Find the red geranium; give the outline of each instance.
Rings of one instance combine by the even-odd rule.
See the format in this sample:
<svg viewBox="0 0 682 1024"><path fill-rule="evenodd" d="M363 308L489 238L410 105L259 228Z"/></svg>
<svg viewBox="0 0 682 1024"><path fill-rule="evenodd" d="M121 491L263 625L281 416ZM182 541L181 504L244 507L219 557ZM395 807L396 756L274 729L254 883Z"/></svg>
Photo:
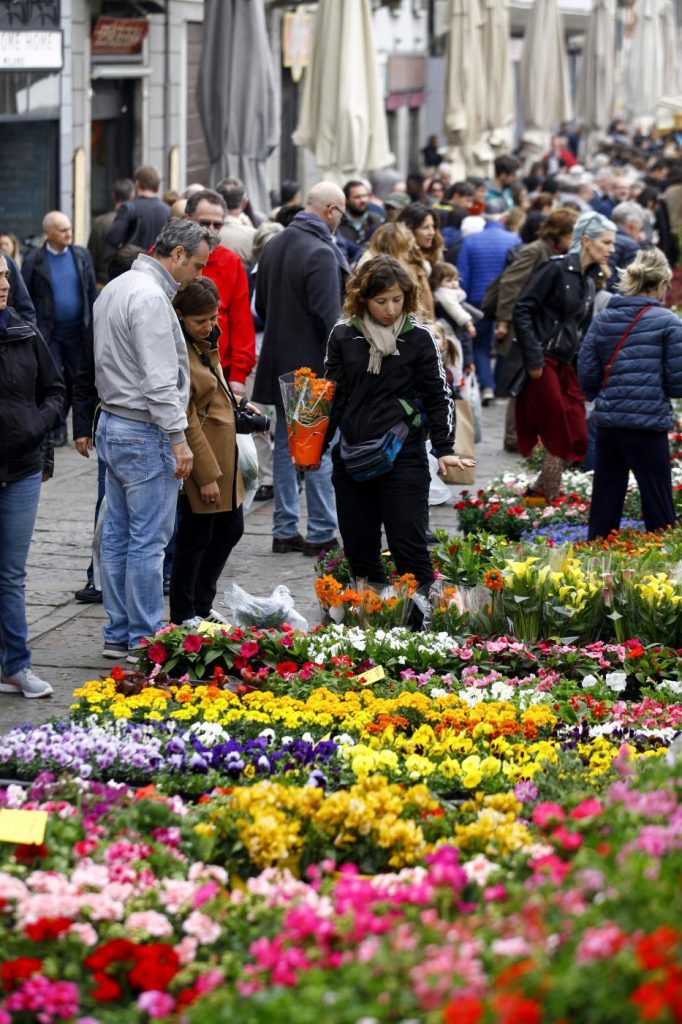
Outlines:
<svg viewBox="0 0 682 1024"><path fill-rule="evenodd" d="M499 1024L540 1024L542 1017L542 1007L537 1001L515 993L505 993L495 997L495 1005L498 1015Z"/></svg>
<svg viewBox="0 0 682 1024"><path fill-rule="evenodd" d="M34 942L49 941L53 941L70 928L72 924L72 920L68 917L62 916L54 918L41 918L37 921L26 925L25 930L26 935Z"/></svg>
<svg viewBox="0 0 682 1024"><path fill-rule="evenodd" d="M276 671L278 675L285 677L296 674L298 670L297 664L291 661L283 661L276 664Z"/></svg>
<svg viewBox="0 0 682 1024"><path fill-rule="evenodd" d="M0 977L3 987L7 991L12 991L18 983L41 971L43 965L42 960L34 958L24 957L20 957L13 960L8 961L0 965Z"/></svg>
<svg viewBox="0 0 682 1024"><path fill-rule="evenodd" d="M458 998L446 1006L444 1012L444 1024L478 1024L483 1019L485 1008L481 1000L474 996L464 996Z"/></svg>
<svg viewBox="0 0 682 1024"><path fill-rule="evenodd" d="M642 967L649 971L673 962L677 956L677 946L681 936L670 926L663 925L641 939L636 945L636 956Z"/></svg>
<svg viewBox="0 0 682 1024"><path fill-rule="evenodd" d="M203 641L201 636L194 634L189 634L184 639L182 645L185 652L190 653L197 653L203 647Z"/></svg>
<svg viewBox="0 0 682 1024"><path fill-rule="evenodd" d="M162 643L158 641L148 647L146 653L149 660L156 664L161 665L168 659L168 653Z"/></svg>
<svg viewBox="0 0 682 1024"><path fill-rule="evenodd" d="M122 989L118 982L101 971L95 971L93 975L96 986L90 993L93 999L99 1002L105 1002L117 1000L122 996Z"/></svg>
<svg viewBox="0 0 682 1024"><path fill-rule="evenodd" d="M95 972L103 971L113 963L130 963L135 960L136 944L126 939L114 939L106 942L94 950L85 960L85 965Z"/></svg>
<svg viewBox="0 0 682 1024"><path fill-rule="evenodd" d="M136 963L128 974L128 980L131 986L144 991L148 990L165 991L168 986L180 968L179 956L171 946L161 943L153 943L135 948Z"/></svg>

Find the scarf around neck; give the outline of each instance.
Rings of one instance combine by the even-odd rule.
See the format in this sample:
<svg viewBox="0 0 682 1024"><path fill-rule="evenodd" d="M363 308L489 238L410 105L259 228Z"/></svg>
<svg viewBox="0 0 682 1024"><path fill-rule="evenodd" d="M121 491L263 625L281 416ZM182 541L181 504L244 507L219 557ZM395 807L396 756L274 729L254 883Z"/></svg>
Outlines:
<svg viewBox="0 0 682 1024"><path fill-rule="evenodd" d="M383 357L395 354L397 346L397 339L404 325L406 317L400 316L391 326L383 326L376 322L367 312L359 320L362 333L369 345L370 352L367 373L380 374Z"/></svg>

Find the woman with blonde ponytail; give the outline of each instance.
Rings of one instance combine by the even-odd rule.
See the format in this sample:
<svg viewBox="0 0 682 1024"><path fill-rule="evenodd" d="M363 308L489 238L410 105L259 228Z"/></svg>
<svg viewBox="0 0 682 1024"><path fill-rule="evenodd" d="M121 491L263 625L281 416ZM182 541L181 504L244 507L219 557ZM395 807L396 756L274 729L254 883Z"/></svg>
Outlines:
<svg viewBox="0 0 682 1024"><path fill-rule="evenodd" d="M675 523L668 432L674 424L670 399L682 397L682 323L679 317L662 306L672 275L664 253L654 246L640 251L633 262L621 273L620 292L593 321L578 355L578 379L587 399L596 399L593 414L596 426L596 458L588 538L605 537L620 526L630 470L636 477L641 497L643 518L648 532Z"/></svg>

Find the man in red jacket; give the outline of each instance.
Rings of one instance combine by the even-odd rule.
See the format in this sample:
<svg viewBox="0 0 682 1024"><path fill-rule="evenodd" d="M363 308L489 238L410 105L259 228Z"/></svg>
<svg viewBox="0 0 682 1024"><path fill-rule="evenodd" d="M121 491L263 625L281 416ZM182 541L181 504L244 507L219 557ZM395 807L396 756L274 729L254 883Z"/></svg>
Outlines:
<svg viewBox="0 0 682 1024"><path fill-rule="evenodd" d="M220 359L226 376L236 394L240 396L245 394L246 381L256 361L255 346L255 331L251 312L248 280L245 268L238 256L220 244L216 244L211 251L202 275L215 282L220 298L218 322L221 333L219 344ZM207 228L217 240L226 212L225 202L217 192L207 189L193 193L187 200L184 216Z"/></svg>

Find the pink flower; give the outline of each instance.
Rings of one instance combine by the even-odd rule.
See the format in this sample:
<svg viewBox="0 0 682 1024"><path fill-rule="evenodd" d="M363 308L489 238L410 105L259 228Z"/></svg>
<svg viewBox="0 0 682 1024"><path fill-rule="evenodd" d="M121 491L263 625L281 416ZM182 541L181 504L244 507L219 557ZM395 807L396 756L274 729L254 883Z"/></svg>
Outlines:
<svg viewBox="0 0 682 1024"><path fill-rule="evenodd" d="M203 641L200 635L192 634L188 634L184 639L182 645L185 652L190 653L196 653L203 647Z"/></svg>
<svg viewBox="0 0 682 1024"><path fill-rule="evenodd" d="M141 911L130 913L125 922L126 929L130 931L136 930L144 932L148 935L159 938L169 936L173 934L173 927L165 915L153 910Z"/></svg>
<svg viewBox="0 0 682 1024"><path fill-rule="evenodd" d="M575 820L581 820L590 817L595 817L602 813L602 806L600 802L597 798L593 797L585 800L575 807L570 813L569 817Z"/></svg>
<svg viewBox="0 0 682 1024"><path fill-rule="evenodd" d="M151 990L140 994L137 1001L137 1005L139 1009L148 1014L150 1018L159 1018L164 1017L173 1011L175 1004L175 999L167 993L159 991Z"/></svg>
<svg viewBox="0 0 682 1024"><path fill-rule="evenodd" d="M214 881L208 881L197 889L194 894L192 900L192 906L194 910L214 897L219 892L219 885Z"/></svg>
<svg viewBox="0 0 682 1024"><path fill-rule="evenodd" d="M558 805L548 801L537 804L533 812L532 821L541 828L546 828L555 823L563 821L565 817L564 810Z"/></svg>
<svg viewBox="0 0 682 1024"><path fill-rule="evenodd" d="M551 835L552 839L566 850L574 850L579 849L582 844L582 837L577 833L572 833L562 826L553 831Z"/></svg>
<svg viewBox="0 0 682 1024"><path fill-rule="evenodd" d="M259 652L259 647L257 643L251 642L244 642L239 649L239 654L246 659L254 658Z"/></svg>
<svg viewBox="0 0 682 1024"><path fill-rule="evenodd" d="M220 969L212 968L197 977L195 984L197 991L201 994L206 994L212 991L224 982L224 974Z"/></svg>
<svg viewBox="0 0 682 1024"><path fill-rule="evenodd" d="M174 948L180 960L181 964L185 965L191 963L195 960L198 946L197 940L190 936L185 936Z"/></svg>
<svg viewBox="0 0 682 1024"><path fill-rule="evenodd" d="M183 931L187 934L193 936L202 944L209 944L215 942L221 934L221 927L209 917L196 909L183 923Z"/></svg>
<svg viewBox="0 0 682 1024"><path fill-rule="evenodd" d="M576 953L576 959L578 963L586 963L600 959L609 959L619 952L628 942L628 938L615 923L610 922L598 928L588 928L582 937Z"/></svg>

